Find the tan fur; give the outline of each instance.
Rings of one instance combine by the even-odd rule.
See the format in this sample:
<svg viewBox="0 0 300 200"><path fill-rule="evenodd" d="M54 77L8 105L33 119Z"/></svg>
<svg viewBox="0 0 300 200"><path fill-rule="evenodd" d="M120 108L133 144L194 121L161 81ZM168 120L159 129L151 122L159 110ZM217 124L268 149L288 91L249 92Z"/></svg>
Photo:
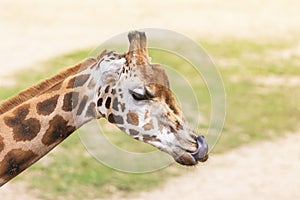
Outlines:
<svg viewBox="0 0 300 200"><path fill-rule="evenodd" d="M72 75L77 73L82 70L86 69L89 66L97 62L97 60L93 58L89 58L74 66L65 70L53 77L45 80L38 84L28 89L21 92L16 96L4 102L0 105L0 115L25 102L35 96L37 96L41 94L50 89L56 84L63 81L63 80Z"/></svg>

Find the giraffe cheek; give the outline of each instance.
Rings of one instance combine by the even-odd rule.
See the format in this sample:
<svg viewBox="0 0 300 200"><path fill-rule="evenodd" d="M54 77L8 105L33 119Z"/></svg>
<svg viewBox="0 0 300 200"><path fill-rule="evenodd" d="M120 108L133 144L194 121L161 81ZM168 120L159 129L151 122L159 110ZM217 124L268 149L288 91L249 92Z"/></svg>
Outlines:
<svg viewBox="0 0 300 200"><path fill-rule="evenodd" d="M137 113L133 111L129 111L127 115L127 121L130 125L131 124L135 126L138 126L139 124L139 118Z"/></svg>
<svg viewBox="0 0 300 200"><path fill-rule="evenodd" d="M143 128L146 132L147 131L154 129L153 121L151 118L150 122L149 122L144 125L143 124Z"/></svg>

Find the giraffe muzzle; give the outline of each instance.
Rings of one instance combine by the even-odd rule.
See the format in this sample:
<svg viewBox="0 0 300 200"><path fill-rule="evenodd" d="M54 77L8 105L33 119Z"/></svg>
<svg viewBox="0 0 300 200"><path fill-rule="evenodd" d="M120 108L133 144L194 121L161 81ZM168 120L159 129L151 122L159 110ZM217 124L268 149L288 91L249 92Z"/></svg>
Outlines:
<svg viewBox="0 0 300 200"><path fill-rule="evenodd" d="M195 152L191 153L191 155L196 161L205 162L208 158L208 146L205 140L204 136L200 135L201 136L198 136L196 140L197 142L197 150Z"/></svg>

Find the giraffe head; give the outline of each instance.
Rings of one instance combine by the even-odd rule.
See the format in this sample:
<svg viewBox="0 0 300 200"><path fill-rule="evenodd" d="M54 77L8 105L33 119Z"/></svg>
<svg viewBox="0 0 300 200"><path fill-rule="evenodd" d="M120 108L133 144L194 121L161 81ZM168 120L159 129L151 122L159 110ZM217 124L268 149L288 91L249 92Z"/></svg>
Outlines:
<svg viewBox="0 0 300 200"><path fill-rule="evenodd" d="M208 147L203 136L196 136L196 131L190 128L175 100L170 89L168 78L165 72L161 66L157 64L151 64L146 47L146 34L136 31L129 33L130 48L128 53L120 55L113 52L106 53L106 56L100 55L100 68L102 72L101 86L99 93L97 108L99 112L103 117L107 118L109 122L113 123L120 129L134 138L150 144L169 154L179 163L185 165L196 165L198 161L203 162L207 160Z"/></svg>

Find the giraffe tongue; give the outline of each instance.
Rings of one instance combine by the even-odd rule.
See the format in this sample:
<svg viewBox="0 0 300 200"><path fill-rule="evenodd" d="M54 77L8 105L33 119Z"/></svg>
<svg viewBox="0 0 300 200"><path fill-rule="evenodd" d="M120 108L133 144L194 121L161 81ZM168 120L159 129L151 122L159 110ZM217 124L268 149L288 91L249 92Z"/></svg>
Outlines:
<svg viewBox="0 0 300 200"><path fill-rule="evenodd" d="M190 154L195 158L195 160L203 162L207 160L208 156L207 154L208 152L208 146L203 135L197 137L197 146L198 146L197 150L193 153Z"/></svg>

